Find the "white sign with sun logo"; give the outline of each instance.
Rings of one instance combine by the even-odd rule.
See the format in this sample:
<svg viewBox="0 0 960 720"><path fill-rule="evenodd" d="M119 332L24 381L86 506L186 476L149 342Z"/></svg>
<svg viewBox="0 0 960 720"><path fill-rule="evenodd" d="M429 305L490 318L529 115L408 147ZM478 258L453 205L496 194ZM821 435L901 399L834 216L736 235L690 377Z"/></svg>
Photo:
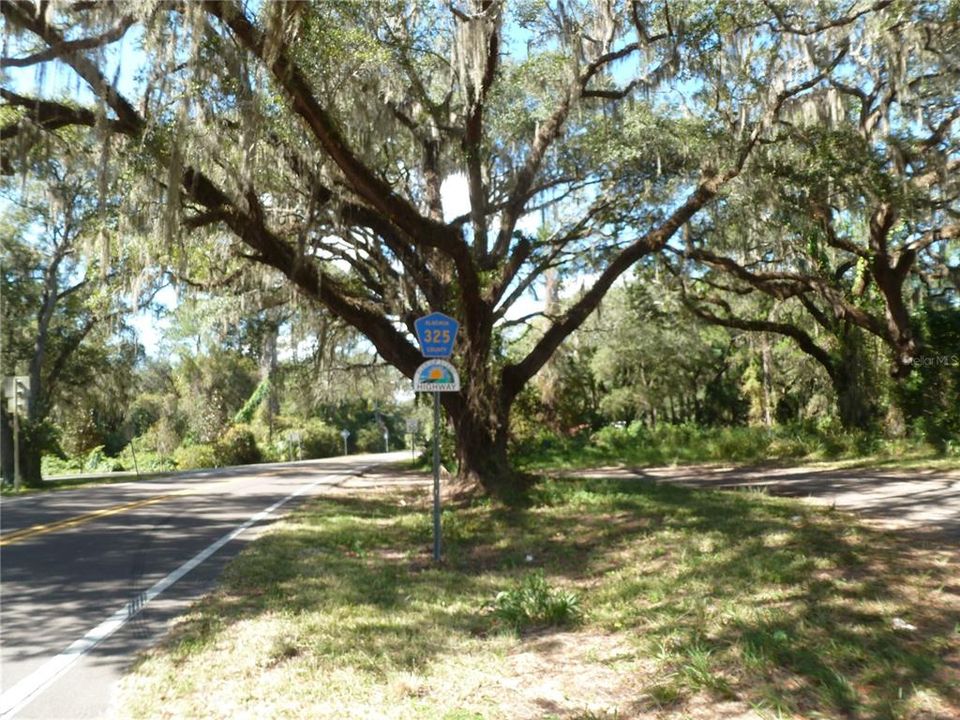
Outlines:
<svg viewBox="0 0 960 720"><path fill-rule="evenodd" d="M437 359L430 359L419 366L414 376L414 392L456 392L460 390L460 379L457 370L448 361Z"/></svg>

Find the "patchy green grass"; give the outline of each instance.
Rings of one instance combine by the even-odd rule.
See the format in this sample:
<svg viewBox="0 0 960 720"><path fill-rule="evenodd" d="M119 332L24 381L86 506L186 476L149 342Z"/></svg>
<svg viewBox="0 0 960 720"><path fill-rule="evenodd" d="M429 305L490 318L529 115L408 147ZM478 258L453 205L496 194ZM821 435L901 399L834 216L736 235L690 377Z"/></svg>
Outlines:
<svg viewBox="0 0 960 720"><path fill-rule="evenodd" d="M955 550L919 546L911 539L858 526L843 514L753 492L707 492L630 480L544 481L526 509L505 509L485 502L444 512L445 561L431 563L428 498L420 491L319 497L243 551L227 569L220 589L195 605L161 646L147 654L125 681L120 714L125 717L415 718L513 718L756 717L913 719L957 717L960 712L960 595ZM576 598L577 629L549 627L519 633L497 611L497 597L521 600L525 592L541 610L549 598Z"/></svg>

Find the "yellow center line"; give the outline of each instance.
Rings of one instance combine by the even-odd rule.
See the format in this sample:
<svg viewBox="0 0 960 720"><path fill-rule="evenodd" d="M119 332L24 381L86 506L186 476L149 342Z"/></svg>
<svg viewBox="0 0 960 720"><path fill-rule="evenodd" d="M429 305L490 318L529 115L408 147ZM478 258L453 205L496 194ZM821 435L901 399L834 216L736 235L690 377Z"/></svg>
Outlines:
<svg viewBox="0 0 960 720"><path fill-rule="evenodd" d="M0 537L0 546L12 544L40 535L70 528L85 524L94 520L164 501L174 497L199 493L199 488L190 488L109 507L52 523L36 525L9 533Z"/></svg>

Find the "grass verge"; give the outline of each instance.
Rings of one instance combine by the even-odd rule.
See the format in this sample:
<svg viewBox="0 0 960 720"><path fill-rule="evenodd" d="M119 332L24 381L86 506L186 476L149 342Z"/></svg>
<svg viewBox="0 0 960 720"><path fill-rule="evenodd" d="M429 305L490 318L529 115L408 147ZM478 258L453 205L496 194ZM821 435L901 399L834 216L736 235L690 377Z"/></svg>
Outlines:
<svg viewBox="0 0 960 720"><path fill-rule="evenodd" d="M317 498L248 548L228 567L219 590L196 604L160 646L143 657L124 683L119 714L124 717L415 718L515 718L754 717L923 719L960 717L960 592L956 551L859 526L844 514L751 492L710 492L632 481L554 481L541 483L529 508L508 510L484 503L444 512L445 562L431 564L429 505L420 490ZM577 624L566 628L540 624L527 632L497 611L506 596L526 591L543 598L575 598Z"/></svg>
<svg viewBox="0 0 960 720"><path fill-rule="evenodd" d="M60 490L75 489L93 486L155 479L172 475L172 472L151 472L138 474L125 472L118 474L90 475L74 477L64 477L47 480L43 480L43 484L38 487L31 487L23 486L19 491L14 489L13 484L6 484L0 485L0 496L7 497L14 497Z"/></svg>

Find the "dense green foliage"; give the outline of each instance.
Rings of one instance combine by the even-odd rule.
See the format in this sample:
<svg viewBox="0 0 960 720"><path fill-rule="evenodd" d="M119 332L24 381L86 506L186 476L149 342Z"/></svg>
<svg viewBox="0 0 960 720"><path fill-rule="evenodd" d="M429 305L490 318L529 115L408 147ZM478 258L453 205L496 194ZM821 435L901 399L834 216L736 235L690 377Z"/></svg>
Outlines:
<svg viewBox="0 0 960 720"><path fill-rule="evenodd" d="M897 389L898 398L910 423L917 433L938 447L954 454L960 454L960 308L953 306L935 306L927 305L922 308L917 321L925 352L917 361L917 368L908 380Z"/></svg>

